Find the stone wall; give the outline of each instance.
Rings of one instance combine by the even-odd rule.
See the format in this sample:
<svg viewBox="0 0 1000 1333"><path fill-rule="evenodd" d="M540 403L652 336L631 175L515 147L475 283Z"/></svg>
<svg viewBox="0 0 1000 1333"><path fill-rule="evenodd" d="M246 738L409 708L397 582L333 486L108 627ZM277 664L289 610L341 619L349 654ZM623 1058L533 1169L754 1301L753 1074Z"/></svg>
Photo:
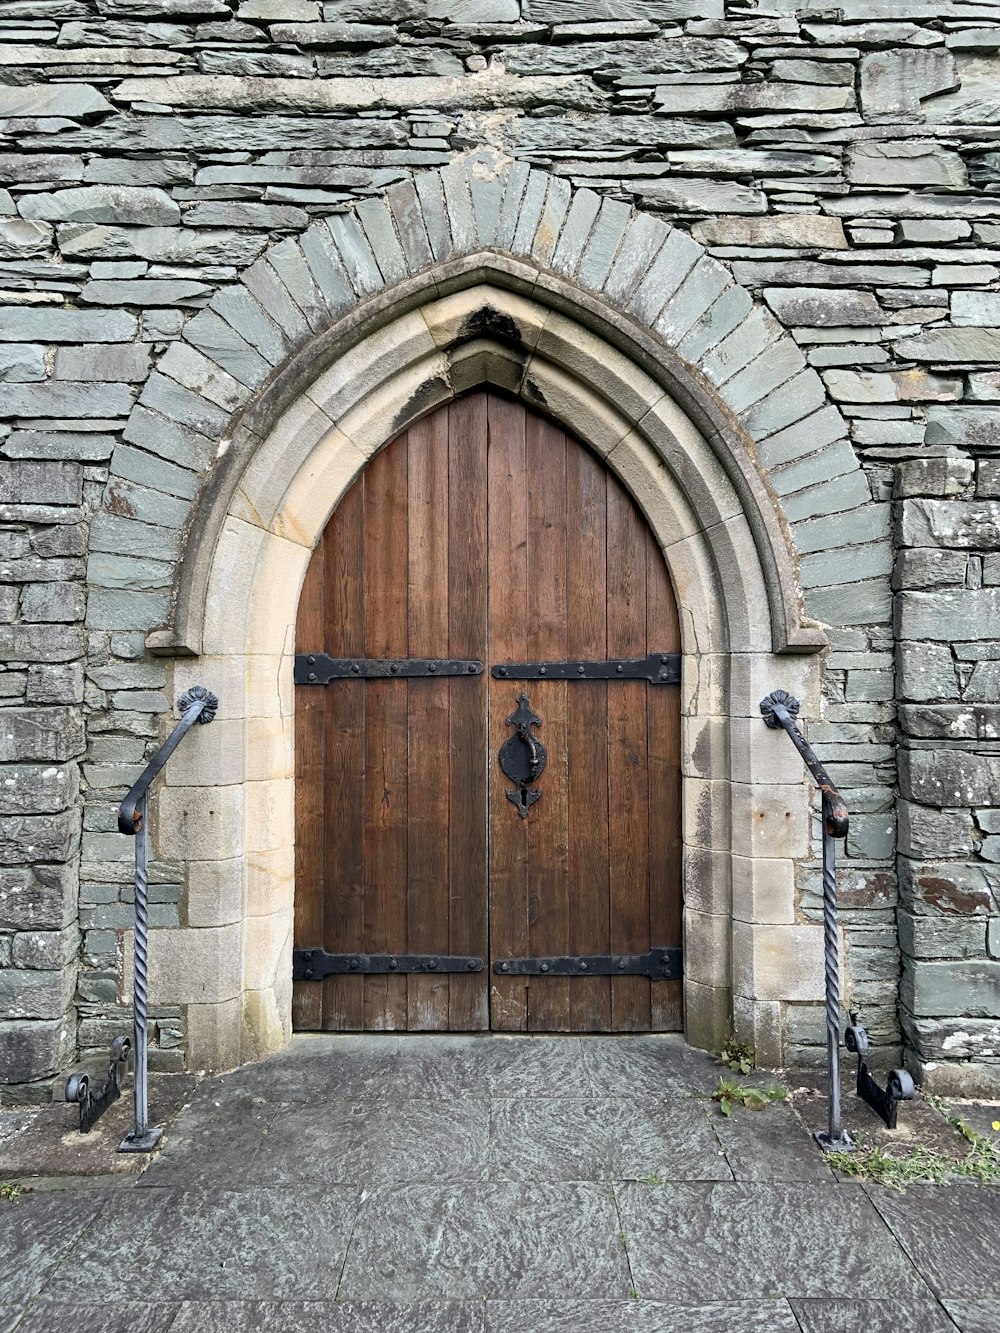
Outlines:
<svg viewBox="0 0 1000 1333"><path fill-rule="evenodd" d="M760 367L815 434L810 454L772 434L759 456L796 539L806 611L830 627L824 718L809 729L853 813L840 880L851 996L887 1059L905 1037L910 1063L938 1081L997 1083L1000 977L998 680L996 403L1000 402L1000 129L1000 5L846 0L835 10L767 0L753 7L699 0L242 0L0 0L0 641L8 669L0 675L0 1080L46 1090L77 1049L94 1054L124 1025L118 992L130 913L130 846L115 831L115 806L160 734L168 668L145 649L146 630L164 623L185 519L230 414L281 358L266 329L250 327L236 281L271 244L482 143L666 219L706 248L759 303ZM188 923L184 865L159 860L152 872L153 927ZM809 1001L787 1009L788 1058L821 1059L822 1010ZM184 1012L157 1010L153 1067L184 1066ZM213 319L247 338L239 365L213 362ZM798 866L801 919L819 919L817 864ZM767 349L788 328L814 374ZM826 480L839 474L842 507L830 511ZM198 317L197 347L178 340Z"/></svg>

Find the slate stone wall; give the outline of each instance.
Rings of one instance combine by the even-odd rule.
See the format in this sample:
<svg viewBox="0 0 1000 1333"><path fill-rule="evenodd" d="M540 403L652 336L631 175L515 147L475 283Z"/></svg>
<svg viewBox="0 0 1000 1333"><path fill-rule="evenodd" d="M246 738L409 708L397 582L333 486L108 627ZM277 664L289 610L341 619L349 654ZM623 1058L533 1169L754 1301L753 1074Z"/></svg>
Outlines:
<svg viewBox="0 0 1000 1333"><path fill-rule="evenodd" d="M149 379L192 316L277 240L466 149L485 143L686 227L791 333L850 423L853 446L832 465L826 445L840 425L813 401L817 453L787 461L772 449L768 462L786 519L796 523L808 611L831 626L824 719L811 732L853 812L840 883L852 998L887 1058L905 1038L910 1061L932 1081L997 1086L1000 1079L1000 755L997 726L1000 677L1000 465L994 457L1000 384L1000 4L845 0L835 9L777 0L723 7L713 0L79 0L0 1L0 660L0 1079L41 1097L77 1050L94 1055L124 1026L117 988L130 909L130 847L114 831L115 805L157 740L167 668L144 649L145 628L163 622L186 509L235 401L224 374L207 391L179 346L168 377ZM832 466L850 472L863 462L847 504L875 497L864 534L851 530L855 511L825 513L816 497ZM152 867L152 926L182 924L184 867L161 862ZM808 1003L789 1008L788 1057L822 1059L822 1011ZM183 1013L156 1013L152 1067L184 1066ZM801 915L820 915L816 865L801 868ZM186 395L194 386L219 405L216 417Z"/></svg>

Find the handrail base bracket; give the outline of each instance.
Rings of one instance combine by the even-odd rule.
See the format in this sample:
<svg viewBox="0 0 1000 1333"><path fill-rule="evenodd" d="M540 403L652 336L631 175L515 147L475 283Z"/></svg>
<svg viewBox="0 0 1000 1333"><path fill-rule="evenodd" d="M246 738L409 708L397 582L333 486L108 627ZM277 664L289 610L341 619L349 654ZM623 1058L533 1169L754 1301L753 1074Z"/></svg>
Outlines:
<svg viewBox="0 0 1000 1333"><path fill-rule="evenodd" d="M80 1134L86 1134L110 1106L120 1098L123 1078L131 1051L131 1040L126 1036L118 1036L111 1044L107 1079L97 1091L91 1091L89 1076L85 1073L71 1075L66 1083L65 1094L67 1102L79 1103Z"/></svg>
<svg viewBox="0 0 1000 1333"><path fill-rule="evenodd" d="M162 1135L163 1131L163 1126L148 1127L143 1134L136 1134L134 1130L123 1139L116 1151L120 1153L149 1153L154 1150Z"/></svg>
<svg viewBox="0 0 1000 1333"><path fill-rule="evenodd" d="M897 1069L889 1072L885 1089L872 1077L866 1060L869 1044L866 1031L857 1021L857 1014L851 1013L851 1025L845 1030L845 1046L858 1056L857 1095L870 1106L890 1130L897 1129L898 1102L913 1100L915 1092L914 1080L906 1070Z"/></svg>
<svg viewBox="0 0 1000 1333"><path fill-rule="evenodd" d="M823 1151L829 1153L849 1153L857 1150L857 1145L846 1130L842 1129L839 1136L832 1136L827 1130L814 1132L814 1139Z"/></svg>

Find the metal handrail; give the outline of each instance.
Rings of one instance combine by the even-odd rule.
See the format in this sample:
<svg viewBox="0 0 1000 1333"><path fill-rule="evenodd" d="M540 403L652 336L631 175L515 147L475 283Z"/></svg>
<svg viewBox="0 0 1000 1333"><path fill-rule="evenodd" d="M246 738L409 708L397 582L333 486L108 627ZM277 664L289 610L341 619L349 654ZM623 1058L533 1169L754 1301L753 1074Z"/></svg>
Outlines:
<svg viewBox="0 0 1000 1333"><path fill-rule="evenodd" d="M849 825L849 816L845 802L809 743L797 728L795 721L800 709L799 701L785 691L776 690L761 701L760 708L765 724L772 729L782 728L789 736L813 777L822 795L823 833L822 853L825 979L828 1074L828 1129L814 1136L825 1150L836 1152L852 1151L855 1145L841 1124L839 941L838 943L835 838L847 836Z"/></svg>
<svg viewBox="0 0 1000 1333"><path fill-rule="evenodd" d="M119 1152L151 1152L162 1133L162 1128L148 1125L148 1058L147 1035L148 971L148 909L147 902L149 837L147 807L149 789L185 735L197 721L205 725L214 719L218 705L218 698L203 686L195 685L179 697L177 705L182 714L181 719L121 803L118 818L119 831L135 838L134 1020L134 1126L118 1148Z"/></svg>

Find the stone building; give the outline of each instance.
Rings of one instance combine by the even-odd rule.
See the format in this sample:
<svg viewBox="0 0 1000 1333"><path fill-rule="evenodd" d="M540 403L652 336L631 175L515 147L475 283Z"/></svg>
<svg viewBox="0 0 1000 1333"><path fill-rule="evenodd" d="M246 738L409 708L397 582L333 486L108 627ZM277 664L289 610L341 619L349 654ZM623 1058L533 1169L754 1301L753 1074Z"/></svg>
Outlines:
<svg viewBox="0 0 1000 1333"><path fill-rule="evenodd" d="M1000 3L940 0L564 0L0 0L0 763L0 1078L15 1097L48 1098L75 1061L97 1063L127 1024L132 842L116 832L116 806L168 729L175 698L194 682L217 692L220 712L172 760L152 814L152 1068L227 1068L284 1044L292 1027L292 955L308 934L303 839L321 850L384 755L372 742L354 772L327 759L322 836L302 821L307 685L292 686L299 594L313 554L389 440L417 438L423 421L451 421L460 460L464 401L552 423L628 501L677 600L679 752L651 748L612 799L611 828L643 799L654 830L666 768L682 803L670 870L683 894L683 1015L646 1009L646 1026L684 1026L693 1044L719 1046L732 1026L770 1063L824 1059L819 822L798 756L760 721L761 696L786 688L852 813L839 873L845 987L884 1065L900 1058L933 1090L1000 1090L1000 462L996 456L1000 371ZM536 808L505 812L495 753L506 719L494 716L478 772L516 831L557 808L558 725L537 702L551 681L529 689L551 763ZM449 980L417 978L401 1011L319 1019L344 1026L489 1026L485 988L464 1018L453 1003L424 1021L414 996ZM389 505L364 545L363 578L400 548ZM455 933L413 949L421 899L411 896L411 936L386 949L454 953ZM410 486L410 556L420 511L436 493ZM543 1013L506 1027L588 1026ZM613 1007L597 1027L636 1026ZM402 846L431 837L414 816ZM554 953L583 952L572 932Z"/></svg>

